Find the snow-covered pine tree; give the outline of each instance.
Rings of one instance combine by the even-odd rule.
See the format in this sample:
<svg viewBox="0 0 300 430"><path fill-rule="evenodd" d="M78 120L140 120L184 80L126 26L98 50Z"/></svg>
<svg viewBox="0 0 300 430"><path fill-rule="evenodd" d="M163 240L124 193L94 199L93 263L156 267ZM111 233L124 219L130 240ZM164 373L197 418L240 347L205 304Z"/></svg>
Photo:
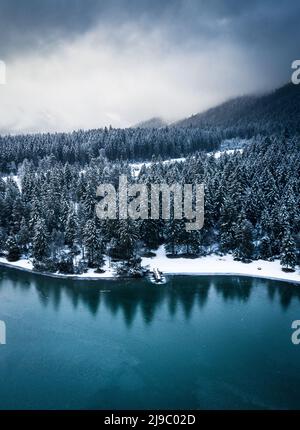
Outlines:
<svg viewBox="0 0 300 430"><path fill-rule="evenodd" d="M283 270L292 271L295 269L296 263L297 261L296 246L295 242L289 230L287 230L282 241L281 256L280 263L283 269Z"/></svg>
<svg viewBox="0 0 300 430"><path fill-rule="evenodd" d="M268 235L266 234L267 235L263 236L260 242L259 247L259 257L262 259L267 260L272 257L272 252L271 241Z"/></svg>
<svg viewBox="0 0 300 430"><path fill-rule="evenodd" d="M41 261L46 257L48 253L49 241L49 236L46 225L45 220L41 218L36 223L34 227L34 235L32 245L32 253L33 257L39 261Z"/></svg>
<svg viewBox="0 0 300 430"><path fill-rule="evenodd" d="M65 233L65 244L69 246L69 247L73 247L75 243L77 237L78 229L78 225L77 218L73 210L70 210L69 213L66 224Z"/></svg>
<svg viewBox="0 0 300 430"><path fill-rule="evenodd" d="M13 261L17 261L20 259L21 251L14 236L9 236L9 237L6 242L7 258L7 260L13 262Z"/></svg>
<svg viewBox="0 0 300 430"><path fill-rule="evenodd" d="M244 219L237 225L235 235L237 245L234 254L235 259L245 262L249 262L253 256L254 245L253 244L253 227L249 220Z"/></svg>
<svg viewBox="0 0 300 430"><path fill-rule="evenodd" d="M117 254L119 254L119 257L123 259L129 261L133 257L135 257L135 253L137 246L137 242L139 238L138 231L139 231L135 226L135 222L129 219L127 220L120 220L118 224L116 235L118 249Z"/></svg>
<svg viewBox="0 0 300 430"><path fill-rule="evenodd" d="M17 241L19 245L23 252L27 252L28 250L29 245L30 241L30 234L28 225L24 217L22 217L20 225L20 228L17 237Z"/></svg>
<svg viewBox="0 0 300 430"><path fill-rule="evenodd" d="M88 260L88 265L91 267L100 267L102 264L102 246L101 237L99 231L96 226L95 219L93 218L88 220L84 229L83 238L84 243Z"/></svg>

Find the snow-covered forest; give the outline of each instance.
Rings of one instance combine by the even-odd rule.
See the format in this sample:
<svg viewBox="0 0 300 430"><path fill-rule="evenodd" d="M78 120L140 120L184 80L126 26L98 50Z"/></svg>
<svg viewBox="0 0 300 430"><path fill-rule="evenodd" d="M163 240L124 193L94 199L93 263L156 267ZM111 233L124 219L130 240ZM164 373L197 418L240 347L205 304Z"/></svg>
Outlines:
<svg viewBox="0 0 300 430"><path fill-rule="evenodd" d="M55 161L83 166L99 156L104 157L111 161L120 160L135 160L140 161L151 160L153 156L160 156L164 159L170 157L174 158L193 153L197 151L212 151L218 148L225 138L235 137L235 132L218 129L214 127L199 128L166 127L159 129L155 128L147 129L138 128L114 129L108 128L85 131L78 131L71 133L39 134L31 135L9 136L0 137L0 172L15 173L18 165L25 159L30 160L36 167L41 159L50 156Z"/></svg>
<svg viewBox="0 0 300 430"><path fill-rule="evenodd" d="M0 181L0 249L9 261L17 261L20 257L31 258L35 269L41 271L80 274L93 267L101 274L105 256L120 262L119 273L140 274L141 256L150 256L162 243L171 259L180 256L192 258L217 252L221 254L232 253L235 259L246 262L257 259L271 260L279 257L284 270L292 270L299 263L300 233L300 139L284 133L276 137L257 136L244 150L216 157L206 154L218 149L226 131L221 133L216 130L210 132L192 128L179 128L147 129L134 129L119 130L107 129L65 134L4 137L0 139L0 161L2 177ZM185 231L185 220L99 220L95 213L96 189L99 184L110 183L118 187L118 179L121 174L127 175L129 183L205 183L205 221L203 230L190 232ZM151 160L155 162L142 166L137 176L134 172L129 160ZM184 155L194 154L177 162L163 163L162 159Z"/></svg>

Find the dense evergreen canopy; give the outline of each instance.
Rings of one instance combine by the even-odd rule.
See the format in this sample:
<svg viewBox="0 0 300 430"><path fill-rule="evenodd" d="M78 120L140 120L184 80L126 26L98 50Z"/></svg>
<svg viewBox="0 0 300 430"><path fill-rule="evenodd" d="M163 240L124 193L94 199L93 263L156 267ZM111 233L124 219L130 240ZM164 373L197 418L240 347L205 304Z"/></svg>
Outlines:
<svg viewBox="0 0 300 430"><path fill-rule="evenodd" d="M244 261L260 258L266 259L281 258L283 268L293 269L299 260L300 229L300 141L298 137L281 136L274 138L258 137L245 147L243 153L225 154L218 158L204 152L198 152L182 161L166 163L158 160L148 166L144 165L137 177L133 175L129 163L125 161L110 161L113 151L122 151L115 142L123 136L125 142L129 135L136 136L132 151L142 150L137 158L145 157L144 151L149 151L149 157L154 150L139 144L138 136L143 136L143 131L138 130L109 130L74 133L70 135L49 135L2 139L1 144L4 150L1 154L3 171L19 175L20 188L11 175L0 181L0 249L8 253L9 259L16 259L22 254L33 257L37 269L80 273L88 266L101 269L104 254L134 265L142 254L164 243L168 253L195 256L215 252L232 252L235 258ZM129 182L156 183L205 183L205 222L202 231L186 232L183 226L183 220L100 220L95 216L96 188L100 183L111 183L118 187L118 176L126 173ZM172 136L178 129L145 131L147 138L158 146L160 132ZM173 144L172 149L164 142L165 153L182 154L183 149L170 139ZM196 136L183 129L182 144ZM99 137L106 142L105 150L100 152ZM207 143L210 151L216 143Z"/></svg>

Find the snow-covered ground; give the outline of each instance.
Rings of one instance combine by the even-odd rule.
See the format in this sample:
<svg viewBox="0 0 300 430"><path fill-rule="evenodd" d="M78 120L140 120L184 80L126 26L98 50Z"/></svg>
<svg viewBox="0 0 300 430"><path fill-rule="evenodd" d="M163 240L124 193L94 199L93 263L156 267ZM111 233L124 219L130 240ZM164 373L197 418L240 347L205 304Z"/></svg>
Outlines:
<svg viewBox="0 0 300 430"><path fill-rule="evenodd" d="M276 260L272 262L261 260L254 261L248 264L236 261L233 259L232 255L218 256L214 254L204 257L200 257L195 259L179 258L167 258L163 245L156 252L156 256L152 258L143 258L142 263L143 267L149 265L149 269L157 268L166 274L201 275L211 275L218 274L252 276L278 280L283 280L300 283L300 270L299 266L294 273L287 273L282 271L279 260Z"/></svg>
<svg viewBox="0 0 300 430"><path fill-rule="evenodd" d="M235 153L235 152L242 153L243 153L243 149L241 148L239 149L230 149L222 151L218 151L214 153L210 153L207 155L213 155L216 159L220 158L223 154L231 155Z"/></svg>
<svg viewBox="0 0 300 430"><path fill-rule="evenodd" d="M136 163L129 163L132 173L133 176L136 177L138 176L143 165L144 165L148 168L154 163L150 162L138 162ZM239 149L231 149L223 150L215 152L207 153L208 156L213 156L217 159L221 157L222 155L226 154L231 155L235 153L236 152L242 153L243 149L241 148ZM176 158L164 160L163 159L162 163L168 165L177 162L182 162L186 160L186 157L179 157L181 158ZM10 177L15 181L17 185L21 192L21 177L18 175L11 175ZM80 170L79 174L84 174L86 173L85 169L81 169L83 170ZM8 178L8 176L3 176L2 179L6 182Z"/></svg>
<svg viewBox="0 0 300 430"><path fill-rule="evenodd" d="M20 176L16 175L13 175L9 176L9 177L15 181L20 191L21 191L21 180ZM8 176L5 176L1 178L6 182L8 178Z"/></svg>
<svg viewBox="0 0 300 430"><path fill-rule="evenodd" d="M31 261L27 259L21 259L15 262L10 262L4 257L0 257L0 265L3 264L18 268L23 269L29 270L33 270L33 265Z"/></svg>
<svg viewBox="0 0 300 430"><path fill-rule="evenodd" d="M133 176L136 177L138 176L143 165L148 168L154 163L152 162L141 162L137 163L131 163L129 164ZM165 160L162 161L163 164L167 164L168 165L177 162L181 162L186 160L186 158L182 157L181 158L177 158Z"/></svg>
<svg viewBox="0 0 300 430"><path fill-rule="evenodd" d="M232 255L226 255L221 257L213 254L209 256L194 259L180 258L171 259L166 257L165 251L162 245L156 252L156 256L151 258L142 258L142 266L149 266L149 269L157 268L166 274L195 275L236 275L258 277L286 281L300 284L300 267L297 267L296 271L292 273L287 273L282 271L279 260L271 262L260 260L254 261L248 264L236 261L234 261ZM101 274L95 273L93 269L89 269L88 272L80 275L74 275L52 274L55 276L68 278L85 279L99 279L116 278L113 268L110 267L108 258L106 256L104 268L105 272ZM0 257L0 263L5 265L29 271L34 270L31 261L23 259L16 262L8 262L5 257Z"/></svg>
<svg viewBox="0 0 300 430"><path fill-rule="evenodd" d="M138 176L143 165L148 168L154 163L151 162L141 162L137 163L130 163L129 165L131 169L133 177L138 177ZM217 159L219 159L222 155L226 154L231 155L235 153L236 152L242 153L243 149L241 148L239 149L230 149L208 153L206 154L209 156L213 156ZM162 161L163 164L168 165L169 165L176 162L182 162L186 160L185 156L179 158L175 158Z"/></svg>
<svg viewBox="0 0 300 430"><path fill-rule="evenodd" d="M95 269L90 269L85 273L78 275L66 275L66 277L75 277L81 279L79 278L89 279L93 278L94 279L109 278L113 278L115 275L113 269L110 265L109 261L109 257L106 256L104 266L101 268L106 272L102 273L95 273Z"/></svg>
<svg viewBox="0 0 300 430"><path fill-rule="evenodd" d="M83 279L101 279L114 278L115 276L112 266L111 268L110 266L108 257L105 257L105 263L102 269L106 271L103 273L95 273L94 269L90 269L85 273L78 275L55 273L48 274L56 277ZM10 262L4 257L0 257L0 267L2 263L2 265L9 266L23 270L29 271L33 271L33 265L31 261L26 259L21 259L15 262Z"/></svg>

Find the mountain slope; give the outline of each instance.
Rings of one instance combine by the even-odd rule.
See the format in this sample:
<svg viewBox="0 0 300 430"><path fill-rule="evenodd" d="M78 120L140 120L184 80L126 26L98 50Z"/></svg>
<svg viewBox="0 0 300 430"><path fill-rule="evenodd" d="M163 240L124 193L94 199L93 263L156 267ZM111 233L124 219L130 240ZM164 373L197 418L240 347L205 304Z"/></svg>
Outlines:
<svg viewBox="0 0 300 430"><path fill-rule="evenodd" d="M143 121L135 125L134 128L160 128L165 126L168 124L162 118L158 117L154 117L148 120L144 121Z"/></svg>
<svg viewBox="0 0 300 430"><path fill-rule="evenodd" d="M243 96L232 99L216 107L210 109L202 113L197 114L176 123L175 126L192 127L214 126L224 128L230 128L251 129L258 132L277 132L286 128L293 132L300 132L300 85L294 85L290 83L268 94L260 96Z"/></svg>

